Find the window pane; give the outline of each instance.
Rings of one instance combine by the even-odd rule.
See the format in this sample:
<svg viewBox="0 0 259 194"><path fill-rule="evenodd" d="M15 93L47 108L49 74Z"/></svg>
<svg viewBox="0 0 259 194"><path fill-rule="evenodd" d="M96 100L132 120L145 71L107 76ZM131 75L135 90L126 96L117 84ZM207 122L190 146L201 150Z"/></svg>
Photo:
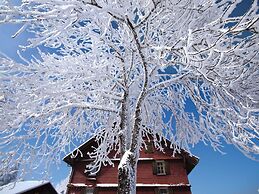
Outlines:
<svg viewBox="0 0 259 194"><path fill-rule="evenodd" d="M85 193L86 194L93 194L94 193L94 189L92 188L86 188Z"/></svg>
<svg viewBox="0 0 259 194"><path fill-rule="evenodd" d="M163 161L157 161L157 174L160 175L165 175L166 174L165 171L165 162Z"/></svg>
<svg viewBox="0 0 259 194"><path fill-rule="evenodd" d="M159 194L168 194L168 189L159 189Z"/></svg>

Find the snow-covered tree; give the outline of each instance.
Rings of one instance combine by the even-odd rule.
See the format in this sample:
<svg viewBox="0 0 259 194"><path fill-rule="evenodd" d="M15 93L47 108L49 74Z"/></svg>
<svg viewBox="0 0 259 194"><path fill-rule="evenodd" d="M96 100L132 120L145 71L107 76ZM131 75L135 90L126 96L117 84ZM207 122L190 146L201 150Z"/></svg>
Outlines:
<svg viewBox="0 0 259 194"><path fill-rule="evenodd" d="M14 165L8 164L8 171L2 171L1 169L0 174L0 187L9 183L14 182L17 180L18 172L18 166Z"/></svg>
<svg viewBox="0 0 259 194"><path fill-rule="evenodd" d="M1 136L0 149L2 158L10 157L22 164L38 165L31 161L40 156L50 161L60 161L60 156L72 150L76 145L95 135L99 145L90 156L96 164L87 168L98 169L103 164L112 163L108 156L111 150L116 149L121 158L118 171L119 193L135 193L136 169L140 148L146 144L142 138L146 133L152 137L157 148L162 149L162 141L167 138L176 152L182 148L189 151L189 147L201 141L208 143L217 150L223 141L234 145L249 157L257 157L259 152L258 141L259 108L258 27L258 7L257 0L95 0L23 0L21 5L14 6L3 0L0 9L0 23L17 23L22 26L13 37L17 36L25 30L35 34L28 40L29 44L23 48L38 48L39 56L20 64L11 59L4 57L0 58L0 110ZM44 52L41 48L50 48L51 52Z"/></svg>
<svg viewBox="0 0 259 194"><path fill-rule="evenodd" d="M68 175L65 179L61 180L55 187L56 191L60 194L65 194L67 189L67 184L69 183L70 175Z"/></svg>

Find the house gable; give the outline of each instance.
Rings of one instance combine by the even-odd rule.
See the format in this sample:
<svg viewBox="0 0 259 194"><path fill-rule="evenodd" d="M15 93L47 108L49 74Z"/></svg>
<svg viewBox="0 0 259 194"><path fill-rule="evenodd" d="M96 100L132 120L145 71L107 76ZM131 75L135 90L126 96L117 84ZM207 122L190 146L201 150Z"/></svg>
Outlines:
<svg viewBox="0 0 259 194"><path fill-rule="evenodd" d="M137 194L153 194L157 193L159 194L168 191L168 194L172 192L175 194L191 194L189 181L188 180L188 175L198 162L198 158L189 154L189 153L183 150L181 153L176 153L173 157L173 150L165 146L163 152L155 149L152 143L141 150L137 168ZM68 187L68 194L72 193L79 194L88 192L88 188L90 193L93 189L94 193L103 194L115 194L117 190L117 171L120 160L119 156L115 154L116 151L112 152L109 156L114 165L113 166L107 165L101 167L100 171L96 174L85 173L85 169L86 165L93 161L86 153L93 151L92 149L97 146L94 137L80 146L64 158L64 161L72 167L72 171ZM170 145L169 141L166 145Z"/></svg>
<svg viewBox="0 0 259 194"><path fill-rule="evenodd" d="M167 146L165 146L163 151L164 152L156 150L153 146L153 151L152 152L144 148L140 151L140 155L139 160L150 159L154 160L161 159L168 160L173 158L176 159L183 159L184 161L185 168L187 172L188 175L198 163L199 162L199 158L193 155L182 149L180 153L173 154L173 149L172 149ZM93 147L97 147L97 143L95 142L95 138L90 138L89 140L82 144L77 148L73 151L64 157L63 160L64 161L71 166L77 161L91 161L87 153L93 151ZM110 154L111 161L115 161L120 160L119 156L118 155L114 158L116 152L115 151ZM167 139L167 145L170 145L170 143Z"/></svg>

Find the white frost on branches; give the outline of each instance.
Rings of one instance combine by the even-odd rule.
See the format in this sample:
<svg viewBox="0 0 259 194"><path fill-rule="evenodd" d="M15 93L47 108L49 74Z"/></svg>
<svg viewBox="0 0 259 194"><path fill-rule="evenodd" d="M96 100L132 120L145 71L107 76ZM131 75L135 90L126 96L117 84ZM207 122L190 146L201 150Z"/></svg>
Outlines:
<svg viewBox="0 0 259 194"><path fill-rule="evenodd" d="M69 183L70 175L68 175L68 176L59 182L55 187L56 191L60 194L65 194L67 189L67 184Z"/></svg>
<svg viewBox="0 0 259 194"><path fill-rule="evenodd" d="M8 150L0 154L3 158L8 156L9 150L17 150L12 160L29 161L38 156L60 160L60 154L68 152L79 143L95 135L99 146L89 156L95 160L92 170L98 168L103 164L112 163L107 155L115 148L118 153L132 152L137 161L138 151L145 142L142 138L142 134L151 134L157 148L162 149L162 139L169 139L176 151L182 148L188 150L190 145L194 145L200 141L211 144L213 148L218 149L222 140L235 145L244 153L251 157L258 157L259 92L258 43L258 8L257 1L252 1L246 10L241 10L240 5L243 1L216 0L212 1L202 0L179 0L175 1L163 0L115 0L111 1L101 0L54 0L50 1L38 0L25 0L17 7L6 2L0 5L0 23L20 23L23 27L13 36L16 37L25 30L32 32L36 35L28 40L28 45L23 47L51 48L54 53L44 53L39 48L40 58L36 58L21 65L8 58L0 58L0 100L1 136L0 150Z"/></svg>

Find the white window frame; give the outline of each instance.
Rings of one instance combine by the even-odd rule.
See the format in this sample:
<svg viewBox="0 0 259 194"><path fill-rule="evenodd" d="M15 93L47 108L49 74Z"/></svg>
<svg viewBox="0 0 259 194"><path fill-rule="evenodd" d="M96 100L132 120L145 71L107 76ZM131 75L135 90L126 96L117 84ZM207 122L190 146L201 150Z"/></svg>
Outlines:
<svg viewBox="0 0 259 194"><path fill-rule="evenodd" d="M165 161L163 160L158 160L157 159L156 164L157 175L166 175L166 168ZM161 164L163 165L158 165Z"/></svg>

